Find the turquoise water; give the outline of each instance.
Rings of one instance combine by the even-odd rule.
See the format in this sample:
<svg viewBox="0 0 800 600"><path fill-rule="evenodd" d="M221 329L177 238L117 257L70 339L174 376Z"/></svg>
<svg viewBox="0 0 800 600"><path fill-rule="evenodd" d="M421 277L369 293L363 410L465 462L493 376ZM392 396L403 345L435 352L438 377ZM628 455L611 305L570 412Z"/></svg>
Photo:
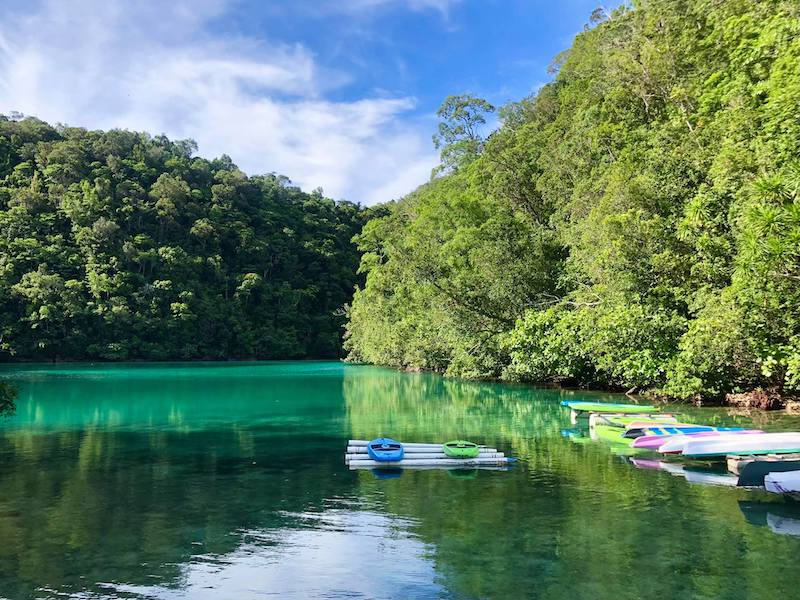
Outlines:
<svg viewBox="0 0 800 600"><path fill-rule="evenodd" d="M653 456L626 457L621 449L564 435L570 421L558 404L561 399L618 400L618 396L446 380L438 376L324 362L2 367L0 371L20 389L16 415L0 420L0 598L37 598L594 598L794 598L800 589L800 503L721 486L725 478L701 465L689 471L652 461ZM350 472L342 462L346 439L391 435L407 441L435 441L464 437L487 443L523 460L511 471L406 471L398 478L382 479L370 471ZM752 424L754 418L721 410L692 409L691 418L722 424ZM754 421L761 428L800 428L797 418L761 414Z"/></svg>

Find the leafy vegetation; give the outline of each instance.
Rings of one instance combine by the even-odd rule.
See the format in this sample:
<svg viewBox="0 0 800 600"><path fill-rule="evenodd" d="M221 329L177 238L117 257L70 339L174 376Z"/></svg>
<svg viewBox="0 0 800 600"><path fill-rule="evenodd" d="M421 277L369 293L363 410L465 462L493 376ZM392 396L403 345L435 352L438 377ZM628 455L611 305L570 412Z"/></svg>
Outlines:
<svg viewBox="0 0 800 600"><path fill-rule="evenodd" d="M211 161L194 157L194 143L117 130L105 132L52 126L31 117L23 120L2 118L0 122L0 350L6 358L39 359L293 358L339 356L341 345L342 307L349 299L356 280L357 250L350 240L360 228L364 212L354 204L329 200L319 190L307 195L278 175L247 177L225 156Z"/></svg>
<svg viewBox="0 0 800 600"><path fill-rule="evenodd" d="M592 23L554 63L555 79L533 96L501 109L502 126L485 141L458 121L465 113L472 123L480 123L481 100L462 96L448 99L441 112L442 175L390 207L388 214L367 224L358 238L367 285L357 291L350 312L346 344L352 360L442 371L452 375L540 381L558 379L580 384L655 390L677 397L712 396L761 386L791 393L800 386L800 4L787 0L640 0L611 13L594 13Z"/></svg>

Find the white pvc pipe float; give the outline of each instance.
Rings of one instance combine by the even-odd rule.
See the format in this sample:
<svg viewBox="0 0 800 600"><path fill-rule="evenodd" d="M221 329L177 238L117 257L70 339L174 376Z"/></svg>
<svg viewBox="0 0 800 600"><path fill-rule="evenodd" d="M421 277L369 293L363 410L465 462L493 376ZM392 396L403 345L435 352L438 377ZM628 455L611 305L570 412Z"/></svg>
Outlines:
<svg viewBox="0 0 800 600"><path fill-rule="evenodd" d="M409 460L405 459L398 461L386 462L370 460L351 460L349 463L350 468L364 467L383 468L414 466L428 466L467 467L489 465L495 466L508 464L514 461L504 457L505 458L489 458L449 459L451 458L439 459Z"/></svg>
<svg viewBox="0 0 800 600"><path fill-rule="evenodd" d="M445 469L452 470L454 467L435 465L420 465L407 463L402 465L398 465L396 468L400 469L417 470L438 470ZM511 463L504 463L506 464L488 465L475 465L463 467L466 469L479 469L482 471L508 471L511 467ZM352 471L355 470L370 470L376 468L372 466L356 466L350 465L349 469Z"/></svg>
<svg viewBox="0 0 800 600"><path fill-rule="evenodd" d="M404 444L404 453L407 454L430 453L443 453L442 445L430 447L406 447ZM368 454L367 447L365 446L348 446L346 452L348 454ZM497 452L497 448L479 447L479 452Z"/></svg>
<svg viewBox="0 0 800 600"><path fill-rule="evenodd" d="M416 454L405 455L402 461L410 461L451 458L443 453L414 453ZM501 452L480 452L476 458L503 458L506 456ZM349 454L348 452L345 456L345 462L356 460L370 460L366 454Z"/></svg>

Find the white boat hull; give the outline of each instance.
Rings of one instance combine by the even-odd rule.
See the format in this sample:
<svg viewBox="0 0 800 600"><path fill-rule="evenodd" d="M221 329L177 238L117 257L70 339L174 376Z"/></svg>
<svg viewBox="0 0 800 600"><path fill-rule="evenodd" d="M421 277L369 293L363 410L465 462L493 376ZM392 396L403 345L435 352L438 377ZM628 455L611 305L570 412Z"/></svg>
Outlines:
<svg viewBox="0 0 800 600"><path fill-rule="evenodd" d="M740 435L722 435L715 437L704 437L686 440L683 444L682 455L690 457L707 457L733 455L766 454L777 453L791 453L800 452L800 433L768 433L764 434ZM669 446L665 445L659 448L659 452L664 452Z"/></svg>

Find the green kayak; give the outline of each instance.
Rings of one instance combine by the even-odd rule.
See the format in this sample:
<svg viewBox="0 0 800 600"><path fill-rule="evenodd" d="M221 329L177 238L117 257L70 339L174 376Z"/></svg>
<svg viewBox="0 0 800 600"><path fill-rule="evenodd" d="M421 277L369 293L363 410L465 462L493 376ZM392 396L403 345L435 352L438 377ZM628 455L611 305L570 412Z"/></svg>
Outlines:
<svg viewBox="0 0 800 600"><path fill-rule="evenodd" d="M593 428L591 434L592 440L604 442L614 454L626 456L640 454L644 451L639 448L632 448L631 445L632 440L623 437L624 430L617 427L600 425Z"/></svg>
<svg viewBox="0 0 800 600"><path fill-rule="evenodd" d="M592 429L591 436L593 439L600 440L611 443L629 445L632 441L623 437L624 429L619 427L604 425L597 425Z"/></svg>
<svg viewBox="0 0 800 600"><path fill-rule="evenodd" d="M650 405L641 405L614 403L584 402L585 401L562 401L561 405L570 409L576 412L587 412L618 413L635 414L659 412L660 408Z"/></svg>
<svg viewBox="0 0 800 600"><path fill-rule="evenodd" d="M450 441L443 444L443 450L446 456L452 458L474 458L478 456L480 451L479 446L471 442L462 440L457 440L453 441Z"/></svg>

